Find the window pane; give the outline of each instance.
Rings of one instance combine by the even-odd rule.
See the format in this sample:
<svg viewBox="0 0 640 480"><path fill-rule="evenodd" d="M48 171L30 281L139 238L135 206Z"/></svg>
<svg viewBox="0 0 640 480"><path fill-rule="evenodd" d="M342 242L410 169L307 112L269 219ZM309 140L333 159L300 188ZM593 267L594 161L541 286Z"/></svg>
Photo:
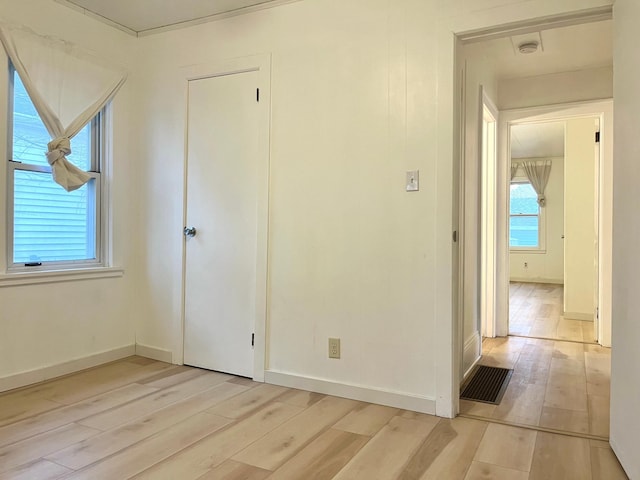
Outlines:
<svg viewBox="0 0 640 480"><path fill-rule="evenodd" d="M58 185L54 183L50 174L15 169L14 174L14 263L95 259L95 194L94 179L81 188L72 192L67 192Z"/></svg>
<svg viewBox="0 0 640 480"><path fill-rule="evenodd" d="M512 216L510 219L510 247L539 247L538 241L539 237L538 231L539 227L539 216L526 216L522 217L518 216Z"/></svg>
<svg viewBox="0 0 640 480"><path fill-rule="evenodd" d="M13 160L34 165L48 166L45 154L50 137L31 101L18 74L14 71L14 102L13 125ZM68 160L83 170L88 171L91 167L91 129L89 123L72 140L72 154L68 156Z"/></svg>
<svg viewBox="0 0 640 480"><path fill-rule="evenodd" d="M537 201L537 195L530 183L520 183L516 184L511 184L510 191L510 214L539 214L539 207Z"/></svg>

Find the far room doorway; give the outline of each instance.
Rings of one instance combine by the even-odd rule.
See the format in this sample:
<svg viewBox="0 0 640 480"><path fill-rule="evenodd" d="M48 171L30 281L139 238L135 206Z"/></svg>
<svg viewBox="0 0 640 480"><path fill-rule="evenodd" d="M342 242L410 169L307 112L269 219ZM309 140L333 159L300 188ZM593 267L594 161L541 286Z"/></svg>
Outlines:
<svg viewBox="0 0 640 480"><path fill-rule="evenodd" d="M496 289L508 292L497 309L508 308L508 315L498 319L497 331L510 335L594 343L607 347L611 346L611 194L611 175L613 106L611 100L506 112L501 119L502 146L508 177L508 214L503 223L508 233L508 251L501 253L507 266L507 278ZM533 187L530 175L546 176L544 186Z"/></svg>

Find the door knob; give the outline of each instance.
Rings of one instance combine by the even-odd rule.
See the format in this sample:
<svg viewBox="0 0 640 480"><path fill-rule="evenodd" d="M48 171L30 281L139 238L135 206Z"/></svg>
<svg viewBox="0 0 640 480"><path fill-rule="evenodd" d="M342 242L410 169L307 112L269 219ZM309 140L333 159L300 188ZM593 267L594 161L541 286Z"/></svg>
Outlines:
<svg viewBox="0 0 640 480"><path fill-rule="evenodd" d="M195 237L195 236L197 232L195 227L185 227L183 231L184 235L188 237Z"/></svg>

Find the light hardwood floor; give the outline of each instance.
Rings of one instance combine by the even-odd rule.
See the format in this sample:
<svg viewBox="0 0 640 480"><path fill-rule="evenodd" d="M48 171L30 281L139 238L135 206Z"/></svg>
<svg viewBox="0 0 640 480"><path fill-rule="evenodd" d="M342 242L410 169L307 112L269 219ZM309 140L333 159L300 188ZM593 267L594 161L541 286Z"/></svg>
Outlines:
<svg viewBox="0 0 640 480"><path fill-rule="evenodd" d="M536 479L626 479L607 443L459 417L451 420L355 401L264 384L214 372L166 364L138 357L133 357L51 381L0 395L0 479L67 479L254 480L271 479L415 480ZM526 355L524 345L518 355Z"/></svg>
<svg viewBox="0 0 640 480"><path fill-rule="evenodd" d="M461 413L506 422L540 427L607 439L609 435L610 350L596 345L571 342L515 337L484 339L481 364L513 369L513 374L500 405L493 405L461 400Z"/></svg>
<svg viewBox="0 0 640 480"><path fill-rule="evenodd" d="M510 282L509 320L509 334L513 335L583 342L590 343L595 343L595 337L593 329L594 322L567 319L563 317L563 285Z"/></svg>

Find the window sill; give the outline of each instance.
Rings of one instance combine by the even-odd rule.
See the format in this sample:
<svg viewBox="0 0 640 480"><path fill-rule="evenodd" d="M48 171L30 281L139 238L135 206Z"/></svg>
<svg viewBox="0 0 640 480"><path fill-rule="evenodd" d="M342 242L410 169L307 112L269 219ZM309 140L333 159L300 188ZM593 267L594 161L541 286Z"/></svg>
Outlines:
<svg viewBox="0 0 640 480"><path fill-rule="evenodd" d="M527 248L520 249L514 248L510 248L509 252L511 253L518 254L546 254L546 249L525 249Z"/></svg>
<svg viewBox="0 0 640 480"><path fill-rule="evenodd" d="M53 270L33 272L21 272L0 274L0 287L17 286L48 283L54 283L86 280L107 278L122 277L125 269L113 267L93 267L91 268L80 268L64 270Z"/></svg>

